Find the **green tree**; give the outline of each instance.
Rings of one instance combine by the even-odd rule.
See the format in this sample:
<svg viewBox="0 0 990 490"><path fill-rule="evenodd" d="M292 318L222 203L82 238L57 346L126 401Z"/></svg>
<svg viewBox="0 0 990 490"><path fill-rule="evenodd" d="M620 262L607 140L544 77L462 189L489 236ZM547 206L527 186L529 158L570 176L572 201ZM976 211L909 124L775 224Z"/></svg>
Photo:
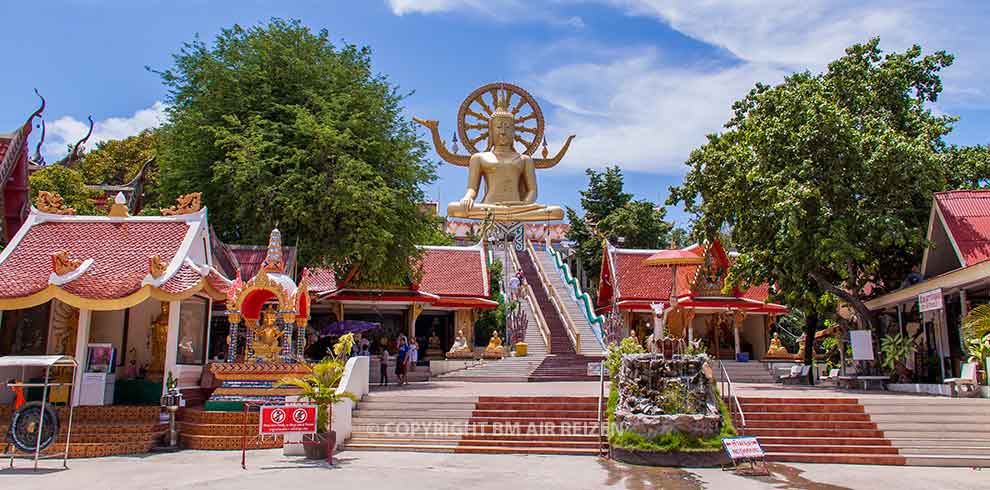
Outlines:
<svg viewBox="0 0 990 490"><path fill-rule="evenodd" d="M31 202L34 203L39 191L45 191L57 193L61 196L65 207L75 208L78 215L97 215L97 210L92 201L97 193L86 188L83 177L77 170L60 165L49 165L35 172L29 178L29 182Z"/></svg>
<svg viewBox="0 0 990 490"><path fill-rule="evenodd" d="M161 208L157 193L159 174L158 168L153 161L157 153L158 138L156 130L145 130L138 134L121 140L110 140L98 143L92 151L85 153L77 167L87 184L102 184L123 185L132 181L146 164L150 163L145 170L142 192L143 208Z"/></svg>
<svg viewBox="0 0 990 490"><path fill-rule="evenodd" d="M943 88L938 73L954 59L944 51L924 56L920 47L883 55L877 39L852 46L822 74L796 73L774 88L759 83L747 96L733 105L734 114L721 134L708 135L708 143L692 152L687 163L690 169L681 186L672 188L668 204L682 203L696 218L697 231L710 236L728 225L732 230L732 239L741 254L729 276L736 283L770 282L785 303L805 310L808 360L819 314L832 314L836 298L854 308L861 325L873 327L874 319L863 300L896 286L918 261L923 250L933 192L943 190L968 178L946 164L952 159L942 138L950 131L955 118L934 114L930 108Z"/></svg>
<svg viewBox="0 0 990 490"><path fill-rule="evenodd" d="M362 278L387 283L406 281L419 254L416 245L435 237L435 218L421 212L417 204L425 200L421 187L435 179L434 165L425 159L426 148L402 113L403 96L386 77L373 73L370 48L346 44L334 46L325 30L315 33L295 21L277 19L248 29L238 25L222 30L211 46L198 39L186 44L174 57L173 67L157 72L168 90L169 122L160 129L161 193L166 201L186 192L203 191L203 200L222 239L235 243L263 244L271 228L277 225L285 236L298 237L301 262L324 264L342 275L359 268Z"/></svg>
<svg viewBox="0 0 990 490"><path fill-rule="evenodd" d="M580 191L581 203L585 213L582 218L573 208L566 208L570 226L566 237L576 243L576 251L591 285L597 285L600 273L602 254L602 239L606 239L614 245L630 248L665 248L670 245L672 225L665 220L666 210L649 201L633 199L633 195L624 191L624 182L621 170L618 166L611 166L600 172L593 169L586 169L589 180L588 189Z"/></svg>

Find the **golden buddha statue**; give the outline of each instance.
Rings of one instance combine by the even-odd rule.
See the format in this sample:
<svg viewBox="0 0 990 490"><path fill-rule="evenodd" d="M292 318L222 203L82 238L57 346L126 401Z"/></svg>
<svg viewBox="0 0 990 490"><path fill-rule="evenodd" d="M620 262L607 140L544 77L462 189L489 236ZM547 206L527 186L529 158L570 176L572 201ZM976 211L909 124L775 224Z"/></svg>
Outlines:
<svg viewBox="0 0 990 490"><path fill-rule="evenodd" d="M499 335L498 331L494 331L489 343L483 354L483 358L501 358L506 356L506 351L502 344L502 340Z"/></svg>
<svg viewBox="0 0 990 490"><path fill-rule="evenodd" d="M463 333L463 330L458 330L458 332L453 345L446 355L447 359L454 358L473 358L474 356L473 350Z"/></svg>
<svg viewBox="0 0 990 490"><path fill-rule="evenodd" d="M148 378L157 381L164 379L164 372L166 352L166 347L168 327L169 303L162 300L160 307L160 313L152 323L149 332L149 338L151 358L148 368Z"/></svg>
<svg viewBox="0 0 990 490"><path fill-rule="evenodd" d="M458 131L466 149L473 153L469 156L457 154L457 141L455 135L453 152L448 151L440 137L437 120L413 119L430 129L434 145L439 156L446 161L455 165L468 167L469 172L466 192L460 200L448 203L447 216L474 219L484 219L491 215L496 221L542 221L563 219L563 211L561 207L535 203L538 195L535 169L555 167L566 152L574 136L569 136L563 147L553 159L547 159L548 152L544 135L544 123L541 109L529 93L514 85L502 83L487 84L471 93L462 104L459 112ZM530 157L543 141L543 159ZM486 139L488 144L484 151L479 151L475 144ZM476 202L483 180L485 190L484 195ZM523 144L523 153L517 152L515 143ZM527 126L528 121L535 121L535 127ZM469 135L469 131L477 131L476 136ZM529 113L520 114L526 106Z"/></svg>
<svg viewBox="0 0 990 490"><path fill-rule="evenodd" d="M779 335L780 334L775 332L769 346L765 357L783 358L787 358L791 357L791 355L784 346L782 346Z"/></svg>
<svg viewBox="0 0 990 490"><path fill-rule="evenodd" d="M426 359L442 359L443 353L441 344L441 340L434 329L431 332L431 334L428 340L428 346L426 350Z"/></svg>
<svg viewBox="0 0 990 490"><path fill-rule="evenodd" d="M255 360L259 359L265 362L279 362L281 350L279 340L282 336L281 330L276 323L277 313L270 304L262 313L262 325L253 327L253 336L252 345Z"/></svg>

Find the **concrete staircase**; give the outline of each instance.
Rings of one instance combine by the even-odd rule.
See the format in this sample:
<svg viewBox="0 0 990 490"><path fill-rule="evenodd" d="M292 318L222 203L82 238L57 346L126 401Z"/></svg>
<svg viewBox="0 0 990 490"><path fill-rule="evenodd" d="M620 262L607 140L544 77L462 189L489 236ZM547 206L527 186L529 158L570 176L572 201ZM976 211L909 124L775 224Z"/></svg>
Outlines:
<svg viewBox="0 0 990 490"><path fill-rule="evenodd" d="M816 398L806 397L782 398L738 397L739 401L746 419L746 426L739 428L742 435L757 436L769 461L811 463L894 465L905 465L905 458L879 428L856 398Z"/></svg>
<svg viewBox="0 0 990 490"><path fill-rule="evenodd" d="M864 397L860 402L879 429L905 459L907 465L937 466L990 467L990 400L907 396Z"/></svg>
<svg viewBox="0 0 990 490"><path fill-rule="evenodd" d="M587 363L600 361L603 357L601 350L594 351L594 355L577 354L573 344L567 333L564 322L552 304L544 289L538 272L530 254L525 252L516 254L523 272L534 293L537 305L540 309L550 331L551 343L551 351L539 366L534 369L529 377L529 381L598 381L598 377L588 376Z"/></svg>
<svg viewBox="0 0 990 490"><path fill-rule="evenodd" d="M756 361L744 362L739 362L731 360L722 360L721 363L725 368L732 383L762 383L771 384L777 382L764 363ZM721 379L721 370L716 368L715 373L716 379Z"/></svg>
<svg viewBox="0 0 990 490"><path fill-rule="evenodd" d="M482 360L474 366L434 377L439 380L509 382L527 381L532 373L543 361L547 355L546 346L539 329L528 301L523 300L521 304L525 311L528 324L524 339L527 344L528 354L523 357L509 357L498 360Z"/></svg>
<svg viewBox="0 0 990 490"><path fill-rule="evenodd" d="M503 453L581 455L598 455L600 444L598 433L596 397L533 397L411 396L392 393L372 393L359 403L352 416L353 430L351 439L345 443L345 449L465 453Z"/></svg>
<svg viewBox="0 0 990 490"><path fill-rule="evenodd" d="M552 288L560 299L573 322L581 338L580 347L580 353L586 355L601 355L605 350L597 335L589 322L582 306L574 296L571 287L565 282L550 253L545 250L536 250L536 259L540 262L549 282L548 287Z"/></svg>

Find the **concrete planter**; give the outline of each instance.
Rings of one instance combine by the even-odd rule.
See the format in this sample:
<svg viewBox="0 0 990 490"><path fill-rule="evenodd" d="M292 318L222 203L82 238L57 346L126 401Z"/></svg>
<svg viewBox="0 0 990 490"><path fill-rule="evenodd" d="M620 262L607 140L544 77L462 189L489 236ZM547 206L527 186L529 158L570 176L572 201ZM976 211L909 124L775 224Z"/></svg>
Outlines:
<svg viewBox="0 0 990 490"><path fill-rule="evenodd" d="M724 450L658 452L644 451L632 449L611 448L612 459L630 464L650 466L700 468L707 467L718 467L731 463Z"/></svg>

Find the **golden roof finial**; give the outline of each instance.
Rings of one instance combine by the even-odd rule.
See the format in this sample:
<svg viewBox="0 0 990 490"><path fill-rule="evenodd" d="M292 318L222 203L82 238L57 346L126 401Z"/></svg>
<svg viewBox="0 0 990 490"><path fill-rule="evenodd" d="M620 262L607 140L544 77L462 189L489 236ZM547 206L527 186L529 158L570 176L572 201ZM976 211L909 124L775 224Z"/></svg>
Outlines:
<svg viewBox="0 0 990 490"><path fill-rule="evenodd" d="M129 216L129 210L127 204L127 200L122 192L118 192L113 201L108 212L108 216L113 217L125 217Z"/></svg>
<svg viewBox="0 0 990 490"><path fill-rule="evenodd" d="M261 266L262 270L269 273L283 273L285 269L285 265L282 250L282 244L280 231L275 227L271 233L266 257Z"/></svg>
<svg viewBox="0 0 990 490"><path fill-rule="evenodd" d="M68 251L62 250L51 255L52 269L56 275L61 276L76 270L81 266L82 261L77 259L70 259Z"/></svg>

